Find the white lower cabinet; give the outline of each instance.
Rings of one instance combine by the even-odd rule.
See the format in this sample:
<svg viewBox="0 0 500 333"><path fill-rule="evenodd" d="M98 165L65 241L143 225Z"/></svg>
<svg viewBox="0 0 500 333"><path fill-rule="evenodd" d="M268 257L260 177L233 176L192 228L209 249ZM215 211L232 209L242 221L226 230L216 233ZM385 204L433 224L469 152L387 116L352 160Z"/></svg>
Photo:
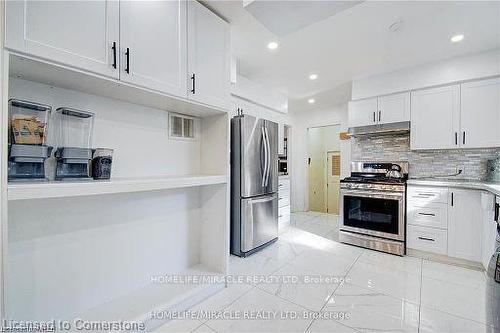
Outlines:
<svg viewBox="0 0 500 333"><path fill-rule="evenodd" d="M278 209L278 220L279 230L280 230L290 225L290 180L286 178L280 178L278 183L278 195L279 199L278 204L279 208Z"/></svg>
<svg viewBox="0 0 500 333"><path fill-rule="evenodd" d="M408 186L407 223L407 248L424 251L477 262L481 262L482 256L482 247L481 240L486 208L482 203L483 191L441 187L423 186Z"/></svg>
<svg viewBox="0 0 500 333"><path fill-rule="evenodd" d="M454 189L450 189L449 221L448 222L448 256L455 257L475 261L481 261L481 234L483 221L482 217L481 192L476 190Z"/></svg>
<svg viewBox="0 0 500 333"><path fill-rule="evenodd" d="M408 231L407 244L409 248L415 249L423 251L446 255L448 254L447 249L447 231L434 228L422 227L420 226L408 225Z"/></svg>

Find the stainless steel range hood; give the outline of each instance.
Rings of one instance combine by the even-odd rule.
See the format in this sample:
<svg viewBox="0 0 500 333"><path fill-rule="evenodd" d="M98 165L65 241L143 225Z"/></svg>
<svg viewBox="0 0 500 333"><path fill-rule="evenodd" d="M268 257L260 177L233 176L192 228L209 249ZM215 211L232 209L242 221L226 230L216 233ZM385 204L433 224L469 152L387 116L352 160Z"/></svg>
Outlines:
<svg viewBox="0 0 500 333"><path fill-rule="evenodd" d="M401 133L409 133L410 129L410 124L409 120L404 122L401 122L386 124L373 125L357 127L352 127L348 128L349 135L354 137L358 136L379 135Z"/></svg>

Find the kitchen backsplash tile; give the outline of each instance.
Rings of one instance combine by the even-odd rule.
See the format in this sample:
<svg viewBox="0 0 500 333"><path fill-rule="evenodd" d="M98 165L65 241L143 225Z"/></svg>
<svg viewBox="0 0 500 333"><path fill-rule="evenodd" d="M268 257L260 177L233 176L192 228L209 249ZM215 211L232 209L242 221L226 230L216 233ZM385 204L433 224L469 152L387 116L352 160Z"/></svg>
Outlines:
<svg viewBox="0 0 500 333"><path fill-rule="evenodd" d="M482 180L486 179L487 173L487 160L500 157L500 148L456 150L440 150L410 151L410 141L409 134L389 134L385 135L360 137L352 138L352 161L408 161L410 166L410 178L428 177L453 174L456 172L457 168L462 168L464 172L455 178L464 179L471 179Z"/></svg>

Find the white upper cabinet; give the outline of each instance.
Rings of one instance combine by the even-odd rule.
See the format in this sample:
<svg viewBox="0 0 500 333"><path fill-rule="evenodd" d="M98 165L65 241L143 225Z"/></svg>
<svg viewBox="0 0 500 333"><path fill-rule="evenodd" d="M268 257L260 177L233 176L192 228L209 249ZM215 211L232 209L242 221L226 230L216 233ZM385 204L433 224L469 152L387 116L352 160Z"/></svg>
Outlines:
<svg viewBox="0 0 500 333"><path fill-rule="evenodd" d="M454 257L480 262L481 260L481 234L483 221L482 217L481 192L476 190L450 189L449 221L448 226L448 255Z"/></svg>
<svg viewBox="0 0 500 333"><path fill-rule="evenodd" d="M187 70L186 65L187 50L186 31L186 2L181 0L174 1L120 1L120 27L121 61L120 80L147 88L182 97L186 97Z"/></svg>
<svg viewBox="0 0 500 333"><path fill-rule="evenodd" d="M478 81L467 83L461 85L461 147L468 148L500 147L500 78Z"/></svg>
<svg viewBox="0 0 500 333"><path fill-rule="evenodd" d="M6 1L6 33L5 44L7 48L62 64L110 77L118 78L119 74L118 67L118 53L119 32L119 1L24 1Z"/></svg>
<svg viewBox="0 0 500 333"><path fill-rule="evenodd" d="M381 124L393 123L397 122L410 121L410 92L406 92L402 93L384 96L378 98L378 123Z"/></svg>
<svg viewBox="0 0 500 333"><path fill-rule="evenodd" d="M349 127L356 127L380 124L386 124L406 121L410 121L410 93L408 92L361 100L353 101L349 102Z"/></svg>
<svg viewBox="0 0 500 333"><path fill-rule="evenodd" d="M228 108L230 101L230 33L229 24L201 4L195 1L188 1L188 73L189 77L188 90L188 97L193 100L206 104L223 108Z"/></svg>
<svg viewBox="0 0 500 333"><path fill-rule="evenodd" d="M377 98L371 98L367 99L349 102L348 109L348 127L357 127L364 126L373 125L377 124L378 115L377 102Z"/></svg>
<svg viewBox="0 0 500 333"><path fill-rule="evenodd" d="M452 85L443 87L415 91L411 93L411 128L410 141L411 149L442 149L459 147L460 101L460 89L459 85Z"/></svg>

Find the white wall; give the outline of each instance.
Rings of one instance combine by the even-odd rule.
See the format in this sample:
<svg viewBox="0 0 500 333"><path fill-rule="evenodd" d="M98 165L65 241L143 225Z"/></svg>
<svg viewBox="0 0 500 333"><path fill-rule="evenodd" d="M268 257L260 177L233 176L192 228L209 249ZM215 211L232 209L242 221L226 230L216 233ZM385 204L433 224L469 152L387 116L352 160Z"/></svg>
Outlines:
<svg viewBox="0 0 500 333"><path fill-rule="evenodd" d="M231 94L236 97L252 101L255 103L274 110L283 113L288 113L288 98L284 95L276 91L274 91L255 83L244 76L238 75L235 83L231 85Z"/></svg>
<svg viewBox="0 0 500 333"><path fill-rule="evenodd" d="M446 60L408 68L396 71L354 80L352 86L352 100L359 99L399 92L446 84L450 83L500 75L500 49L490 51L461 57L453 58Z"/></svg>
<svg viewBox="0 0 500 333"><path fill-rule="evenodd" d="M291 147L292 151L291 180L291 206L292 211L307 211L309 206L308 193L309 180L308 179L308 166L307 161L308 157L307 138L307 128L340 124L341 131L347 130L347 104L326 109L318 110L291 112L292 130L292 142ZM349 176L349 167L351 150L349 141L340 141L340 147L342 163L341 168L341 177Z"/></svg>
<svg viewBox="0 0 500 333"><path fill-rule="evenodd" d="M231 117L235 116L237 112L237 108L243 109L244 114L248 114L259 118L263 118L269 120L279 123L286 124L290 124L291 118L289 114L278 112L261 106L235 96L232 96L232 102L233 106L231 110Z"/></svg>

